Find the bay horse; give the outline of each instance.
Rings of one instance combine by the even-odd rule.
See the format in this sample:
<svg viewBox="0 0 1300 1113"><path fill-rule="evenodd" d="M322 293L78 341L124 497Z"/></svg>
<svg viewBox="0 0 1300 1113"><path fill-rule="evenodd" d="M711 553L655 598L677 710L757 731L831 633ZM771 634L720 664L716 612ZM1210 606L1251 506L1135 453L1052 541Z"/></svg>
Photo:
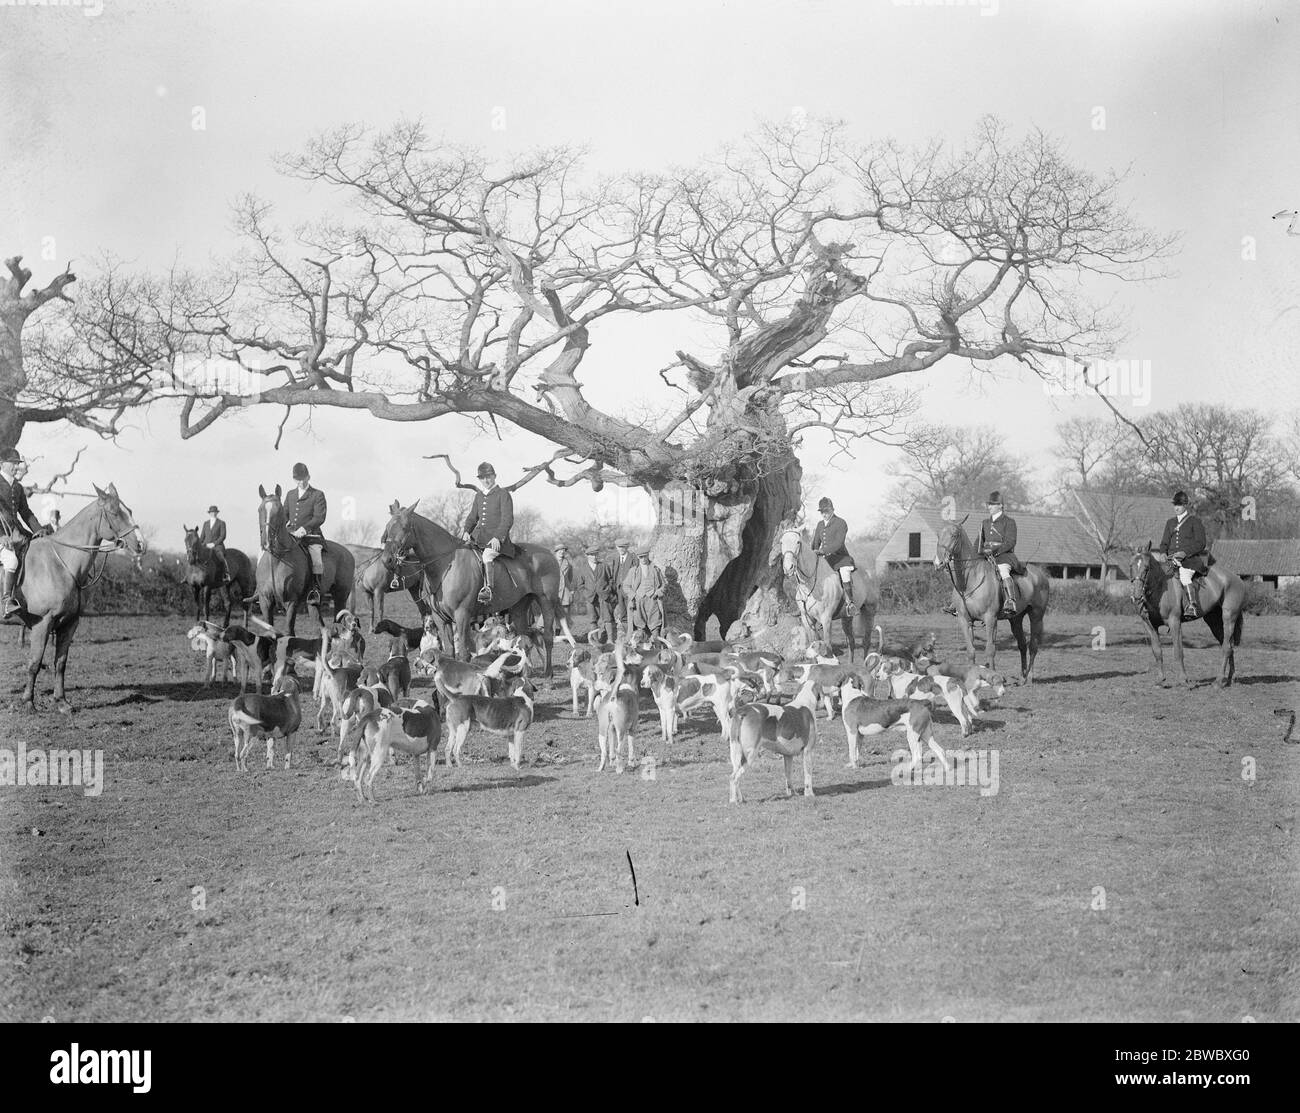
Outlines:
<svg viewBox="0 0 1300 1113"><path fill-rule="evenodd" d="M1163 687L1170 686L1165 674L1159 631L1162 625L1170 628L1176 666L1182 683L1190 687L1184 664L1182 626L1184 622L1182 592L1176 570L1170 575L1151 551L1151 543L1147 542L1144 548L1135 549L1130 562L1130 597L1148 634L1158 670L1158 683ZM1195 579L1192 586L1197 591L1202 617L1222 648L1221 671L1214 685L1223 688L1231 685L1235 672L1234 647L1240 644L1243 629L1247 588L1240 578L1211 564L1206 574Z"/></svg>
<svg viewBox="0 0 1300 1113"><path fill-rule="evenodd" d="M287 528L281 488L278 484L271 494L259 485L260 502L258 512L261 549L256 576L256 591L264 623L274 627L274 607L277 602L285 607L289 636L295 635L298 611L305 603L305 587L311 566L309 554ZM355 559L344 545L326 540L323 556L324 571L320 579L321 603L317 608L318 619L325 624L324 603L331 602L330 615L346 608L354 586Z"/></svg>
<svg viewBox="0 0 1300 1113"><path fill-rule="evenodd" d="M31 635L28 675L23 698L26 711L35 711L35 686L50 635L54 635L54 707L61 712L72 714L73 708L65 696L65 674L70 647L81 617L85 591L103 576L109 552L124 548L139 557L144 546L130 510L120 499L113 483L105 491L95 486L96 497L55 533L34 539L28 547L20 583L21 608L16 615ZM96 559L102 555L104 559L96 571Z"/></svg>
<svg viewBox="0 0 1300 1113"><path fill-rule="evenodd" d="M854 658L857 640L861 640L865 659L879 601L879 591L874 577L867 569L855 568L851 577L854 595L853 608L845 606L844 590L837 570L831 567L820 554L813 551L808 531L793 525L779 532L769 560L769 566L780 556L784 574L793 578L796 589L796 601L801 621L810 636L831 644L832 623L838 616L847 640L851 663Z"/></svg>
<svg viewBox="0 0 1300 1113"><path fill-rule="evenodd" d="M212 551L202 547L199 538L199 528L184 526L187 567L186 580L191 587L196 610L196 621L206 621L210 615L211 598L214 592L225 589L226 607L223 625L229 625L234 602L237 598L243 609L243 622L247 625L251 600L254 595L256 584L252 563L243 551L231 548L226 548L227 562L235 578L230 580Z"/></svg>
<svg viewBox="0 0 1300 1113"><path fill-rule="evenodd" d="M515 632L528 633L530 609L535 605L541 615L545 656L545 676L552 677L552 654L560 585L560 568L553 554L543 546L516 543L517 557L497 559L496 566L507 574L497 576L492 601L485 605L476 600L483 583L483 564L479 551L416 512L413 505L404 509L396 499L390 507L391 518L383 533L382 563L391 571L401 567L409 552L415 554L431 613L445 645L451 645L457 658L468 659L470 652L469 628L476 615L508 612Z"/></svg>
<svg viewBox="0 0 1300 1113"><path fill-rule="evenodd" d="M985 626L985 666L994 667L996 648L996 628L1000 613L1000 576L987 557L977 551L965 532L964 518L959 522L951 522L941 527L937 540L935 567L946 570L953 587L952 596L970 662L974 664L976 655L972 625L973 619L981 619ZM1027 685L1032 685L1034 663L1042 639L1044 618L1048 608L1050 587L1046 572L1035 566L1027 566L1024 574L1013 574L1018 593L1018 606L1014 615L1007 616L1020 653L1022 680ZM1027 645L1023 625L1026 614L1031 622Z"/></svg>
<svg viewBox="0 0 1300 1113"><path fill-rule="evenodd" d="M428 615L429 607L422 595L423 576L418 561L410 558L401 560L396 571L390 571L381 559L383 554L381 549L366 560L359 569L357 582L370 604L370 627L373 632L376 623L383 620L386 594L391 591L407 590L422 618Z"/></svg>

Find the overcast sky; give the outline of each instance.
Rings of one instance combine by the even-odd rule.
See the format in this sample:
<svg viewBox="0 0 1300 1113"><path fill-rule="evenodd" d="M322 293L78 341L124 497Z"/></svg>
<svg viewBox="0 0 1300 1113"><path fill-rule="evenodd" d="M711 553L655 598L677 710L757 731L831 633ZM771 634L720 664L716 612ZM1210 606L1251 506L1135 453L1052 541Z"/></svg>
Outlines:
<svg viewBox="0 0 1300 1113"><path fill-rule="evenodd" d="M230 249L230 200L246 190L291 203L302 189L274 173L272 154L297 149L315 130L357 120L377 127L417 115L450 140L501 154L560 143L585 144L600 171L687 164L766 120L803 113L846 120L855 139L966 140L980 115L997 114L1019 135L1035 124L1060 138L1073 161L1097 173L1132 167L1127 193L1134 215L1159 231L1183 234L1172 277L1148 286L1116 285L1113 303L1131 322L1120 356L1151 363L1151 410L1199 400L1282 410L1297 405L1295 352L1300 339L1300 240L1271 215L1300 205L1300 6L1283 2L1081 2L929 6L878 0L560 0L187 3L104 0L101 7L0 7L0 138L1 254L23 253L37 281L106 252L146 267L201 263ZM236 545L256 548L256 486L288 483L292 462L305 459L335 507L352 497L360 519L383 520L387 503L446 487L445 471L419 456L447 450L467 469L490 457L506 482L548 449L524 434L487 441L458 419L399 426L358 414L323 414L289 425L278 453L271 448L282 410L247 413L182 443L174 412L157 409L135 420L116 445L93 442L83 432L30 428L19 445L41 480L89 443L72 487L113 481L161 547L178 548L181 526L219 502ZM994 424L1047 474L1053 424L1075 413L1105 413L1097 398L1050 397L1014 369L977 379L957 361L919 381L929 420ZM802 458L824 481L807 498L830 494L857 530L880 511L890 450L864 444L855 461L828 463L825 445L808 442ZM597 402L644 397L646 377L673 358L671 330L633 353L595 346L581 373ZM592 497L585 486L562 492L536 481L517 496L556 517L584 517ZM54 237L56 262L40 259L45 237ZM206 130L191 129L194 106L204 108ZM1119 402L1140 417L1135 398Z"/></svg>

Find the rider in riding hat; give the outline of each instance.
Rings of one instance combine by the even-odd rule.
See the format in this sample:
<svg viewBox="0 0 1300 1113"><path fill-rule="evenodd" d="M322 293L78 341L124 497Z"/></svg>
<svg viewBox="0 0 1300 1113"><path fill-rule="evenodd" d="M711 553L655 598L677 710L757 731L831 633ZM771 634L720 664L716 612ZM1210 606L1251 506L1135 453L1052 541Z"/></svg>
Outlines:
<svg viewBox="0 0 1300 1113"><path fill-rule="evenodd" d="M1208 568L1207 555L1208 547L1205 529L1199 517L1190 512L1190 501L1186 492L1178 490L1171 501L1176 508L1176 516L1167 520L1159 549L1154 555L1160 559L1171 559L1177 563L1179 579L1185 593L1185 617L1194 619L1202 616L1193 582L1196 575L1205 573Z"/></svg>
<svg viewBox="0 0 1300 1113"><path fill-rule="evenodd" d="M823 497L818 504L818 510L822 517L815 530L812 543L813 550L824 558L829 566L837 571L842 585L846 605L851 609L854 604L852 592L852 574L855 569L855 563L845 545L847 534L847 522L834 513L834 504L829 498Z"/></svg>
<svg viewBox="0 0 1300 1113"><path fill-rule="evenodd" d="M229 564L224 544L227 534L226 524L220 519L218 507L214 504L209 506L208 511L209 519L202 524L199 538L200 544L211 551L213 556L220 561L226 580L232 583L235 578Z"/></svg>
<svg viewBox="0 0 1300 1113"><path fill-rule="evenodd" d="M989 516L982 522L977 542L977 550L994 562L1006 591L1005 613L1013 615L1019 610L1019 599L1012 573L1023 573L1023 566L1014 551L1017 538L1017 527L1014 519L1004 513L1002 498L998 490L990 494L987 505Z"/></svg>
<svg viewBox="0 0 1300 1113"><path fill-rule="evenodd" d="M22 560L30 541L46 532L29 508L25 489L16 476L24 462L15 447L0 453L0 597L3 601L3 615L6 619L21 608L13 594Z"/></svg>
<svg viewBox="0 0 1300 1113"><path fill-rule="evenodd" d="M474 501L463 527L463 540L481 547L484 566L484 585L478 596L479 603L486 604L492 601L493 562L501 555L510 557L515 555L515 548L508 535L513 523L513 503L510 491L497 486L495 469L491 463L482 462L476 472L483 489L475 494Z"/></svg>
<svg viewBox="0 0 1300 1113"><path fill-rule="evenodd" d="M306 465L300 462L293 465L292 474L297 486L287 494L283 505L289 532L307 547L310 555L311 569L305 601L310 604L320 603L320 579L324 572L323 555L325 541L321 532L327 513L325 493L310 486L310 474Z"/></svg>

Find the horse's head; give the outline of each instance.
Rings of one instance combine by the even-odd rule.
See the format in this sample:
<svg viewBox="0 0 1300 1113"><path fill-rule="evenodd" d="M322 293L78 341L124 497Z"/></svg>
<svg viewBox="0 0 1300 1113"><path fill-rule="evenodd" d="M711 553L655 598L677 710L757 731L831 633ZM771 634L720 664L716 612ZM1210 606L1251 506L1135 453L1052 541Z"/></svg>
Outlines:
<svg viewBox="0 0 1300 1113"><path fill-rule="evenodd" d="M937 532L934 564L936 568L942 568L956 558L963 556L969 548L969 541L963 527L969 515L958 521L945 523Z"/></svg>
<svg viewBox="0 0 1300 1113"><path fill-rule="evenodd" d="M185 532L184 539L185 550L187 562L192 565L197 564L199 557L198 547L199 543L199 528L182 525Z"/></svg>
<svg viewBox="0 0 1300 1113"><path fill-rule="evenodd" d="M381 539L382 550L380 557L382 564L391 571L396 571L406 556L415 546L415 539L412 518L416 503L412 503L409 507L403 508L397 499L390 506L390 520L383 532Z"/></svg>
<svg viewBox="0 0 1300 1113"><path fill-rule="evenodd" d="M769 558L769 565L774 564L777 559L781 560L783 574L789 576L795 573L803 546L809 541L806 531L800 529L796 521L790 521L778 530Z"/></svg>
<svg viewBox="0 0 1300 1113"><path fill-rule="evenodd" d="M1129 569L1130 589L1130 600L1135 604L1143 603L1153 577L1159 575L1159 567L1151 553L1151 542L1147 541L1144 546L1135 548L1131 556Z"/></svg>
<svg viewBox="0 0 1300 1113"><path fill-rule="evenodd" d="M282 488L278 483L273 492L269 494L263 486L259 485L260 502L258 511L260 544L263 551L270 551L274 548L282 550L285 546L275 544L286 531L285 524L285 514L282 501Z"/></svg>
<svg viewBox="0 0 1300 1113"><path fill-rule="evenodd" d="M95 484L94 488L100 510L100 523L107 537L138 557L144 550L144 544L139 532L139 527L134 521L131 510L121 500L114 484L110 483L107 489L101 489Z"/></svg>

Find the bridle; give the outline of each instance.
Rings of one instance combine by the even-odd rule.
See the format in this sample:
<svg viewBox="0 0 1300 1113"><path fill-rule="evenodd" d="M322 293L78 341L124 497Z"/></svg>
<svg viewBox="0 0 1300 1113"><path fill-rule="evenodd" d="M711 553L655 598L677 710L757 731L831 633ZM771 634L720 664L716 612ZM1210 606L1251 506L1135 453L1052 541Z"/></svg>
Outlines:
<svg viewBox="0 0 1300 1113"><path fill-rule="evenodd" d="M413 566L419 570L420 583L423 594L433 598L435 593L428 570L436 564L437 558L424 561L420 559L409 521L402 522L402 533L400 539L400 553L414 554L414 556L398 556L396 550L392 555L394 562L386 555L386 551L391 542L385 542L383 550L377 555L376 559L381 559L385 567L392 572L389 589L395 591L400 589L406 574L401 571L404 567Z"/></svg>
<svg viewBox="0 0 1300 1113"><path fill-rule="evenodd" d="M821 554L815 552L812 570L806 574L801 569L798 555L803 547L803 534L796 527L783 531L780 540L782 559L787 556L791 557L792 570L789 574L793 575L799 587L809 593L816 580L817 565L823 558Z"/></svg>
<svg viewBox="0 0 1300 1113"><path fill-rule="evenodd" d="M126 539L133 534L139 535L139 526L133 522L132 527L119 533L104 528L106 522L112 523L108 509L101 501L97 526L98 532L110 535L104 538L112 543L106 549L103 541L93 546L60 540L52 534L43 538L54 546L54 555L64 569L69 575L79 590L95 586L103 576L107 568L107 559L112 553L126 548ZM98 571L89 581L83 582L72 570L59 552L60 547L93 554L90 563L90 571L94 571L95 557L103 553L105 558Z"/></svg>
<svg viewBox="0 0 1300 1113"><path fill-rule="evenodd" d="M951 540L940 549L937 544L936 548L935 565L942 568L947 572L954 590L959 592L964 600L971 590L969 585L964 589L958 586L956 578L956 569L958 565L968 565L982 563L986 558L979 554L973 557L962 558L957 556L955 547L958 530L954 530ZM946 560L940 560L940 551L946 552L947 556Z"/></svg>
<svg viewBox="0 0 1300 1113"><path fill-rule="evenodd" d="M263 500L259 508L259 523L261 548L279 560L284 560L292 550L292 541L287 541L279 548L275 548L275 542L290 536L282 519L273 538L271 533L272 511L268 509L268 504L273 503L283 515L283 503L275 498L268 498Z"/></svg>

